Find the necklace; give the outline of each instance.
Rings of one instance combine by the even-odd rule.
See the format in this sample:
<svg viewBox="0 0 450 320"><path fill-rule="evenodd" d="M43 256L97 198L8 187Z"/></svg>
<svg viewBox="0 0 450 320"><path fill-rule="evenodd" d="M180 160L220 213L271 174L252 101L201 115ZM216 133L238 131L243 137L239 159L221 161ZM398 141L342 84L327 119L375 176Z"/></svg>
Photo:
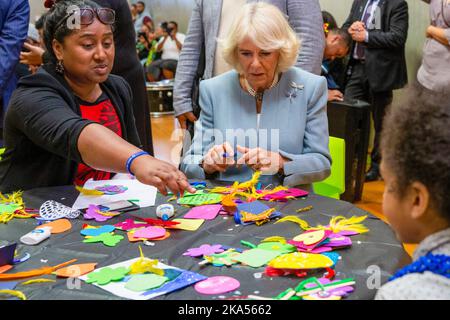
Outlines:
<svg viewBox="0 0 450 320"><path fill-rule="evenodd" d="M255 91L250 85L245 77L243 77L244 81L245 87L248 93L261 103L262 100L264 91L260 92ZM278 80L278 74L275 74L273 81L268 90L272 88L277 84Z"/></svg>
<svg viewBox="0 0 450 320"><path fill-rule="evenodd" d="M395 273L388 281L392 281L403 276L407 274L414 273L422 273L427 271L446 277L450 279L450 256L444 255L434 255L429 253L411 264L406 266Z"/></svg>

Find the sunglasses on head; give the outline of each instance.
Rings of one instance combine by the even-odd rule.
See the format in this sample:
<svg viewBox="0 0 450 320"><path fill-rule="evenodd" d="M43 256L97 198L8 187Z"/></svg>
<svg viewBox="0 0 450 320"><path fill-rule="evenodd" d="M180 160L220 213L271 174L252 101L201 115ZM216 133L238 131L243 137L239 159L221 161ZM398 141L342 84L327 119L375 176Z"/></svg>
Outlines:
<svg viewBox="0 0 450 320"><path fill-rule="evenodd" d="M65 21L76 13L80 14L79 15L79 21L80 25L91 25L94 21L96 16L100 22L107 25L112 25L115 21L115 11L109 8L81 8L83 9L74 10L68 13L57 25L55 29L55 33L62 25Z"/></svg>

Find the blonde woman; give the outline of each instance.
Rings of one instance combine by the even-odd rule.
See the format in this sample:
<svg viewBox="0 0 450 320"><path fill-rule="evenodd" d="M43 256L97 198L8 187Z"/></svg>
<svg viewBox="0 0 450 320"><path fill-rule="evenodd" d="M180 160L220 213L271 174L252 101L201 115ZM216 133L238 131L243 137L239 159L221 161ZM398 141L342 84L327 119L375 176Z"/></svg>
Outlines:
<svg viewBox="0 0 450 320"><path fill-rule="evenodd" d="M249 179L255 170L261 170L264 175L264 183L280 184L308 188L311 183L325 179L330 173L330 157L328 147L328 124L326 112L327 94L326 79L294 67L300 47L300 43L285 17L275 6L265 3L252 3L244 6L237 15L226 38L220 40L226 62L233 66L233 70L214 78L202 81L200 87L200 98L201 114L195 128L193 143L182 160L181 167L188 177L197 179L210 178L231 181Z"/></svg>

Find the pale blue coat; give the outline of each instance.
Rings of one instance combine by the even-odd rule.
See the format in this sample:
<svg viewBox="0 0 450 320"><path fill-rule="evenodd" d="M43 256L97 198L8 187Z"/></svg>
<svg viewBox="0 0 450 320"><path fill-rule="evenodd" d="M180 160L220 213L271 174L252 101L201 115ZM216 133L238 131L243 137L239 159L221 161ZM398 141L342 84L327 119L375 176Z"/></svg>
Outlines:
<svg viewBox="0 0 450 320"><path fill-rule="evenodd" d="M181 168L190 179L206 179L205 173L199 164L210 148L225 141L229 142L236 151L236 144L252 148L259 146L264 149L279 152L283 156L292 160L284 165L284 175L265 176L262 183L283 184L287 186L301 186L308 189L311 183L325 179L330 173L331 158L328 147L328 123L326 110L327 100L327 84L325 78L309 73L293 66L282 75L277 85L264 93L260 122L260 131L256 134L257 120L255 98L240 87L238 73L233 70L211 79L200 82L200 99L201 111L199 121L196 122L194 138L191 146L182 160ZM239 169L233 167L222 173L217 173L214 179L230 181L244 181L250 178L253 172L251 168L245 166ZM231 129L241 129L238 133Z"/></svg>

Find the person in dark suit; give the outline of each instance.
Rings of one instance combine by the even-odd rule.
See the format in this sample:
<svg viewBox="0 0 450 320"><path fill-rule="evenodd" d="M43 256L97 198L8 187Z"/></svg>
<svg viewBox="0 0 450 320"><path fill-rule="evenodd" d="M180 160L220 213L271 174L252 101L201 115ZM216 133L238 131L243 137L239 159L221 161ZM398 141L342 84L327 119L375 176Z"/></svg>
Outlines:
<svg viewBox="0 0 450 320"><path fill-rule="evenodd" d="M375 134L374 147L371 154L372 164L366 175L366 182L380 179L379 168L381 158L379 150L379 142L383 118L387 106L391 104L394 90L404 87L407 82L407 72L405 56L405 46L408 30L408 6L406 0L354 0L349 16L342 27L348 30L354 42L350 54L350 58L347 71L347 81L344 95L348 99L357 99L369 102L372 106L372 114L374 122Z"/></svg>

